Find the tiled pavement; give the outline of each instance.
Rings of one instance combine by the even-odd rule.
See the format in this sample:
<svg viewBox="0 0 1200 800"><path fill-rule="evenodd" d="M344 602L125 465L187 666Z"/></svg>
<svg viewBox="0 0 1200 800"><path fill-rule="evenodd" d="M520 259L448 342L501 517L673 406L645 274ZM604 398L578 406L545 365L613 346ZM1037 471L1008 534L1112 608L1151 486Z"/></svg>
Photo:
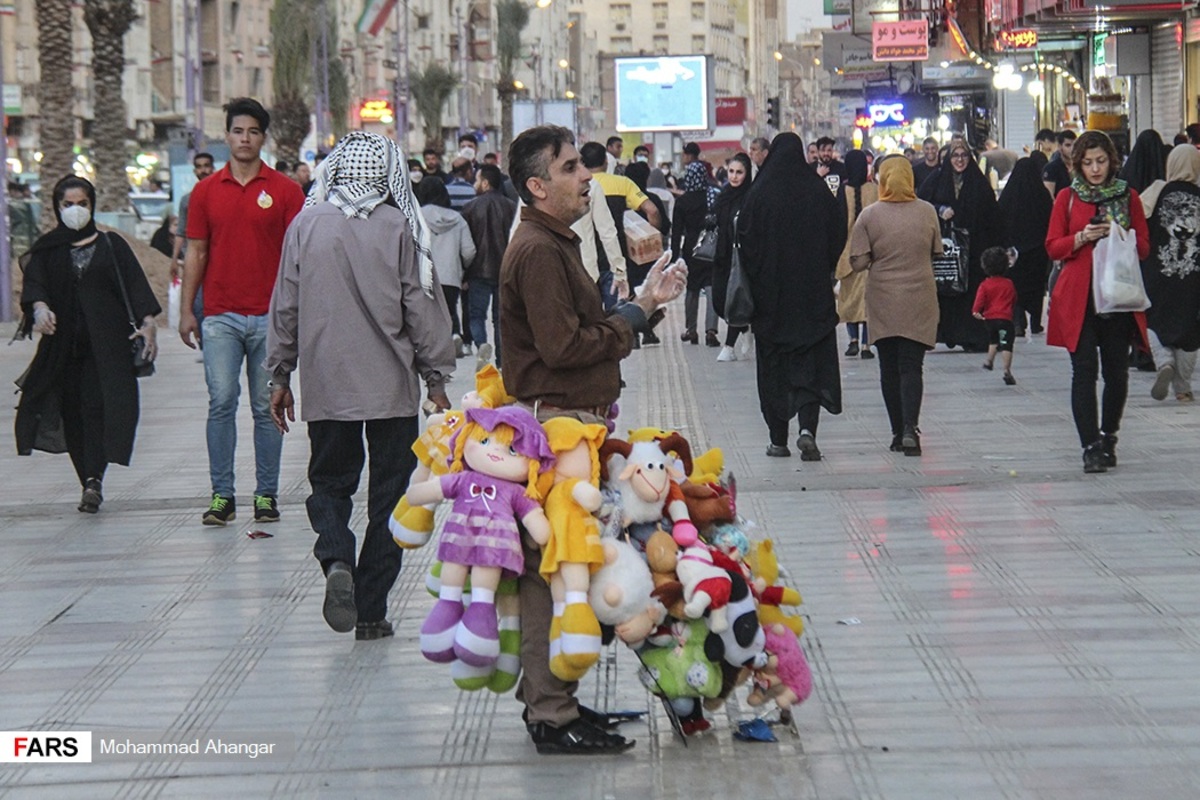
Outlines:
<svg viewBox="0 0 1200 800"><path fill-rule="evenodd" d="M461 693L416 651L417 628L431 602L422 582L433 548L410 554L391 599L396 639L361 643L328 631L321 618L322 584L303 507L307 445L300 425L283 448L282 523L265 527L274 538L250 540L247 510L224 531L198 525L208 486L204 438L205 388L195 356L164 330L159 375L145 382L135 466L110 471L103 510L94 518L75 512L78 492L67 457L0 458L2 562L0 566L0 729L75 730L169 741L254 736L277 743L276 756L213 761L175 756L139 760L97 756L91 765L0 767L0 797L72 798L265 797L533 798L725 797L941 799L1193 798L1200 794L1200 523L1196 510L1200 409L1148 398L1149 377L1135 372L1117 471L1083 476L1068 412L1068 358L1039 341L1018 345L1015 389L979 369L980 356L937 351L928 356L922 459L891 454L874 361L842 360L847 413L821 421L822 463L765 458L751 362L715 363L716 350L678 342L679 306L669 316L662 346L645 348L627 361L623 428L644 423L683 429L698 450L720 444L738 480L741 510L777 541L782 561L805 596L806 647L816 678L815 695L797 711L797 737L780 728L778 744L742 744L730 737L734 723L753 714L736 699L715 716L713 732L683 745L637 682L632 654L614 647L580 692L596 708L649 710L648 721L624 726L638 747L617 758L538 757L527 739L513 697ZM249 415L243 406L238 468L243 493L253 473ZM0 375L16 377L33 350L27 342L0 349ZM10 407L0 410L0 429L11 430Z"/></svg>

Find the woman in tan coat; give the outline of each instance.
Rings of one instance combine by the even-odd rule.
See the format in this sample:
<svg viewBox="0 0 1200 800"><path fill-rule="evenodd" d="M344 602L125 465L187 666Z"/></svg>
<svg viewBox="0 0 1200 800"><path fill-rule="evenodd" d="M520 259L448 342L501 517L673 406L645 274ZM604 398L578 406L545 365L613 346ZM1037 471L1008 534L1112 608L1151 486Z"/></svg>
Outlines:
<svg viewBox="0 0 1200 800"><path fill-rule="evenodd" d="M876 357L871 350L867 322L868 318L865 300L866 273L853 271L850 264L850 244L848 239L847 244L842 253L834 277L839 281L837 306L840 321L845 323L850 342L845 354L849 357L860 356L865 360ZM879 199L878 187L868 178L869 170L866 155L860 150L852 150L846 154L845 163L847 171L845 196L847 207L847 230L849 234L862 210Z"/></svg>
<svg viewBox="0 0 1200 800"><path fill-rule="evenodd" d="M918 423L923 393L923 363L925 351L935 346L939 314L938 299L932 271L932 256L942 254L942 240L936 212L932 205L916 198L911 164L902 156L891 156L879 162L879 202L863 209L853 228L849 248L851 268L856 272L867 271L866 306L880 360L881 388L893 435L891 450L915 457L921 454Z"/></svg>

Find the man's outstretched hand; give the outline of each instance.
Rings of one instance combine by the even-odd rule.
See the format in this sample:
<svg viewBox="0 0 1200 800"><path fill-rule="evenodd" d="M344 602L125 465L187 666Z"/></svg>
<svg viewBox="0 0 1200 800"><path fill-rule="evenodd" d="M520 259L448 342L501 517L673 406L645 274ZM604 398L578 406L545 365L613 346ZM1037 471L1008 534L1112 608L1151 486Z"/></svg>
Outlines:
<svg viewBox="0 0 1200 800"><path fill-rule="evenodd" d="M641 287L636 302L649 317L659 306L667 304L677 298L686 288L688 270L683 258L668 266L672 253L668 249L654 264Z"/></svg>

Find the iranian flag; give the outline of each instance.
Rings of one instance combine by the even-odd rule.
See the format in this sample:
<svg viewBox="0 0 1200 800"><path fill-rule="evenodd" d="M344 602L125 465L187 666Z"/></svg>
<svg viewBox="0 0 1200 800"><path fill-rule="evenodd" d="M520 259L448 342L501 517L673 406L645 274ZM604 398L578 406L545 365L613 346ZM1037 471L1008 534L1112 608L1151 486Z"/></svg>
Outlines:
<svg viewBox="0 0 1200 800"><path fill-rule="evenodd" d="M357 29L360 33L367 33L372 36L376 36L384 27L389 14L391 14L397 4L397 0L366 0L363 12L358 22Z"/></svg>

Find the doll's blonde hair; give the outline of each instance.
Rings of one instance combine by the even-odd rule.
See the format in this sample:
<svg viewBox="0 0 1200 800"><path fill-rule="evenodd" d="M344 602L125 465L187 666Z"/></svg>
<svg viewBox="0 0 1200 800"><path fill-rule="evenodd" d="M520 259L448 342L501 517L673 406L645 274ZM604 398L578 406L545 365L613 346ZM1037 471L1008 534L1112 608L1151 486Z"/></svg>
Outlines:
<svg viewBox="0 0 1200 800"><path fill-rule="evenodd" d="M515 429L511 426L500 422L490 431L480 423L472 421L469 419L460 429L455 440L450 465L450 473L463 472L465 463L464 458L465 445L469 439L480 441L484 438L495 438L503 444L512 445L515 435ZM525 494L529 498L540 501L542 499L537 485L540 463L538 458L520 454L529 459L529 464Z"/></svg>
<svg viewBox="0 0 1200 800"><path fill-rule="evenodd" d="M591 468L590 480L593 485L599 486L601 472L599 454L599 450L608 432L604 425L583 423L571 417L553 417L541 424L546 433L550 448L556 456L573 449L581 442L586 442L590 456ZM540 490L544 496L553 484L553 473L549 471L542 475Z"/></svg>

